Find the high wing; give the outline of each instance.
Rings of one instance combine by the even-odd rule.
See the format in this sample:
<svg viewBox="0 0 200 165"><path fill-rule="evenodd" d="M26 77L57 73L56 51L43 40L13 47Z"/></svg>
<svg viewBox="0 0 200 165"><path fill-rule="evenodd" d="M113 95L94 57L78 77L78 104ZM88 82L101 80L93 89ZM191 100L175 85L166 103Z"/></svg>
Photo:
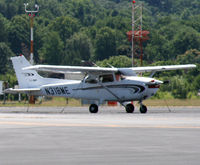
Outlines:
<svg viewBox="0 0 200 165"><path fill-rule="evenodd" d="M130 69L137 73L146 72L161 71L174 70L183 69L187 69L194 68L197 66L193 64L188 64L186 65L176 65L160 66L154 66L142 67L138 67L132 68Z"/></svg>
<svg viewBox="0 0 200 165"><path fill-rule="evenodd" d="M104 73L113 73L120 72L125 75L132 76L136 75L136 73L147 72L165 71L169 70L186 69L194 68L197 66L193 64L188 64L186 65L177 65L159 66L155 66L141 67L123 68L114 68L96 67L90 67L72 66L65 66L47 65L37 65L23 68L23 70L33 70L50 72L57 73L74 73L79 72L96 75Z"/></svg>
<svg viewBox="0 0 200 165"><path fill-rule="evenodd" d="M10 88L9 89L5 89L4 92L5 93L15 94L20 93L25 93L28 92L26 93L32 92L36 92L40 91L40 88L32 88L22 89L24 88L20 89L16 89Z"/></svg>
<svg viewBox="0 0 200 165"><path fill-rule="evenodd" d="M30 70L43 71L57 73L74 73L78 72L95 74L102 73L116 72L119 70L116 68L112 68L96 67L89 67L73 66L64 66L48 65L34 65L36 66L25 67L24 70Z"/></svg>

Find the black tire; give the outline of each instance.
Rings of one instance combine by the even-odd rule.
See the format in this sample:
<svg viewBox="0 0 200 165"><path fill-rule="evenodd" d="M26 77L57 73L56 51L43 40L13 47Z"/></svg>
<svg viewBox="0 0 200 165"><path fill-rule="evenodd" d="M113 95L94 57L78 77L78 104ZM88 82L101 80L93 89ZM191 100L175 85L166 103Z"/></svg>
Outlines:
<svg viewBox="0 0 200 165"><path fill-rule="evenodd" d="M91 104L89 108L90 113L97 113L98 111L98 106L95 104Z"/></svg>
<svg viewBox="0 0 200 165"><path fill-rule="evenodd" d="M141 105L140 108L140 112L143 113L147 113L147 107L145 105Z"/></svg>
<svg viewBox="0 0 200 165"><path fill-rule="evenodd" d="M134 105L131 104L127 104L126 107L126 112L129 113L133 113L134 111Z"/></svg>

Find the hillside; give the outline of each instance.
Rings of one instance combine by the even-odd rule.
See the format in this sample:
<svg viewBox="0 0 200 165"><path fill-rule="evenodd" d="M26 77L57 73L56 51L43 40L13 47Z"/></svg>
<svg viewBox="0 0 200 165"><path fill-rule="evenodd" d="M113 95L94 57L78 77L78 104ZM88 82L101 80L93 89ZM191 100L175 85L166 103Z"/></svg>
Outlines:
<svg viewBox="0 0 200 165"><path fill-rule="evenodd" d="M126 32L131 29L131 0L36 0L34 1L28 1L31 8L35 2L40 6L40 13L35 17L34 28L34 58L36 63L71 65L80 65L82 60L97 62L102 66L107 60L111 64L117 66L131 66L130 62L131 46L127 39ZM158 75L161 79L168 79L170 76L173 85L160 89L164 92L171 91L170 96L181 98L192 97L200 87L199 83L200 77L200 69L199 65L200 61L200 0L145 0L136 2L144 4L144 29L150 31L150 40L144 44L144 64L147 65L197 63L199 68L186 73L179 71L175 72L165 73ZM8 58L22 53L29 58L30 42L30 33L29 16L25 15L24 8L24 0L18 0L12 1L4 0L0 0L0 75L7 74L1 79L7 79L12 86L17 80L9 75L14 75ZM180 86L182 82L182 87L175 92L175 88Z"/></svg>

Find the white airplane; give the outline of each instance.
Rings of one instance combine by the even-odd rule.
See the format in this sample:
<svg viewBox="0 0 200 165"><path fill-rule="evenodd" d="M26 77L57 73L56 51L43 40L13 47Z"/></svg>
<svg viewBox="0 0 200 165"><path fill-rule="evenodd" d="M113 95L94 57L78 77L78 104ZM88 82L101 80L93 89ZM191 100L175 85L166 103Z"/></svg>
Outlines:
<svg viewBox="0 0 200 165"><path fill-rule="evenodd" d="M155 95L161 84L166 83L152 78L156 71L161 71L181 69L187 69L194 68L197 66L192 64L182 65L160 66L141 67L123 68L116 68L92 67L70 66L39 65L32 66L25 58L23 55L16 57L12 57L11 59L15 70L19 85L19 89L14 89L10 88L5 90L6 93L17 93L15 92L30 94L28 95L43 96L50 96L67 97L92 100L93 103L90 105L89 110L92 113L98 113L98 105L102 104L105 101L115 101L119 102L123 106L124 106L127 113L134 113L134 106L130 101L138 101L140 105L140 113L147 113L147 107L141 103L142 101ZM58 73L68 73L72 74L81 73L85 75L82 80L69 80L65 79L45 78L40 76L36 71L42 71ZM141 77L137 76L138 73L142 73L145 72L152 72L150 77Z"/></svg>

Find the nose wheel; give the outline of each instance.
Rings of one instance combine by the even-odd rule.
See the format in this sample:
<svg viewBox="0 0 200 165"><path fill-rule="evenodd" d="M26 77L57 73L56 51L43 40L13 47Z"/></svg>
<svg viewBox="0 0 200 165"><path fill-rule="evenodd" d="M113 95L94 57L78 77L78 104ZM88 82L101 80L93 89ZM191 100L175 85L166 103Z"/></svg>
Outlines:
<svg viewBox="0 0 200 165"><path fill-rule="evenodd" d="M98 106L95 104L91 104L89 108L90 113L97 113L98 111Z"/></svg>
<svg viewBox="0 0 200 165"><path fill-rule="evenodd" d="M141 104L140 107L140 112L143 113L147 113L147 107L145 105Z"/></svg>

